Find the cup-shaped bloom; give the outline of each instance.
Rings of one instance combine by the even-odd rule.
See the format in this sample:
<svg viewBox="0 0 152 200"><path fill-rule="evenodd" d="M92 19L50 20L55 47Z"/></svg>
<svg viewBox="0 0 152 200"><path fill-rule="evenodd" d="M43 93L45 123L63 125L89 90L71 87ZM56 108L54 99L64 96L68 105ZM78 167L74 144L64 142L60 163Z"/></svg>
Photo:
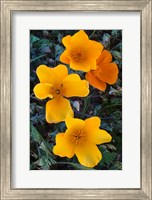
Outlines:
<svg viewBox="0 0 152 200"><path fill-rule="evenodd" d="M106 50L104 50L101 54L99 58L97 60L97 68L96 70L92 70L86 73L86 80L88 80L90 84L91 85L98 89L102 91L106 91L105 90L107 86L107 83L111 85L112 84L113 84L117 81L118 75L118 68L116 64L117 63L112 62L112 56L110 52Z"/></svg>
<svg viewBox="0 0 152 200"><path fill-rule="evenodd" d="M112 138L110 134L104 130L100 129L99 128L101 123L100 118L96 117L92 117L85 120L83 120L75 118L67 117L65 121L67 128L67 129L64 133L60 133L56 135L56 144L53 149L54 154L55 154L61 157L66 157L71 158L75 155L77 156L78 160L81 164L82 165L87 167L91 167L91 168L95 166L99 163L102 158L102 155L97 146L97 145L110 142Z"/></svg>
<svg viewBox="0 0 152 200"><path fill-rule="evenodd" d="M34 88L34 92L36 97L40 99L44 99L48 97L52 99L46 103L46 121L49 123L57 123L65 120L65 119L68 115L72 117L74 116L73 111L71 107L70 102L67 98L68 97L78 96L79 97L84 97L88 95L89 91L89 85L87 81L85 80L81 80L78 74L69 74L68 76L68 71L66 66L62 65L59 65L53 68L48 67L44 65L41 65L37 68L36 73L40 82Z"/></svg>
<svg viewBox="0 0 152 200"><path fill-rule="evenodd" d="M96 63L96 59L100 56L101 52L103 49L103 45L100 43L89 39L86 33L82 30L79 31L72 36L70 35L65 36L62 40L62 42L66 48L64 52L62 53L60 57L60 61L64 63L69 64L72 69L76 70L80 70L86 72L90 71L91 69L95 69L97 68Z"/></svg>

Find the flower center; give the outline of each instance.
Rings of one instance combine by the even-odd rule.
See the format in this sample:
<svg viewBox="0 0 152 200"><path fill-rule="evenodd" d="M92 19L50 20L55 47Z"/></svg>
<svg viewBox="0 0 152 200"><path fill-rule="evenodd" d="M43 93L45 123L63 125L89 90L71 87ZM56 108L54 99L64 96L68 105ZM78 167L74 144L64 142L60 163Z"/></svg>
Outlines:
<svg viewBox="0 0 152 200"><path fill-rule="evenodd" d="M55 89L55 94L58 95L61 93L59 89L57 89L56 91Z"/></svg>
<svg viewBox="0 0 152 200"><path fill-rule="evenodd" d="M71 136L71 141L77 145L78 144L84 144L85 140L86 140L85 133L84 131L80 130L73 132Z"/></svg>
<svg viewBox="0 0 152 200"><path fill-rule="evenodd" d="M84 59L85 55L83 50L81 49L76 49L72 51L72 53L71 57L72 57L74 61L79 62L80 62Z"/></svg>
<svg viewBox="0 0 152 200"><path fill-rule="evenodd" d="M52 87L51 90L51 94L54 96L52 97L56 97L62 95L62 89L63 85L60 85L60 87Z"/></svg>

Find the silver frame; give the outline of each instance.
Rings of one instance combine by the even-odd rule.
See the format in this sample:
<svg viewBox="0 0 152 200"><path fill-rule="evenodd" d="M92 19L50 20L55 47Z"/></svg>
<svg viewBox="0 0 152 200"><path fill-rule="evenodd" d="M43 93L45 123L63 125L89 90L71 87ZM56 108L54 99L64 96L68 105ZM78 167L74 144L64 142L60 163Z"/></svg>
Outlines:
<svg viewBox="0 0 152 200"><path fill-rule="evenodd" d="M152 15L151 17L152 4L151 0L108 0L102 1L98 0L96 1L86 0L71 1L65 0L55 1L32 1L28 0L22 1L23 0L9 1L1 0L1 48L1 66L0 70L1 80L0 78L1 86L0 110L1 122L1 138L0 142L1 152L0 156L1 166L1 199L79 199L117 199L138 199L148 200L152 199L152 194L151 190L152 182L151 176L152 170L151 164L152 146L152 138L151 134L152 126L152 105L151 101L152 89L152 81L151 77L152 73L152 33L151 29L152 25ZM12 189L11 186L11 140L12 142L11 133L11 77L11 13L14 11L63 11L67 10L90 11L139 11L141 19L141 188L139 189L66 189Z"/></svg>

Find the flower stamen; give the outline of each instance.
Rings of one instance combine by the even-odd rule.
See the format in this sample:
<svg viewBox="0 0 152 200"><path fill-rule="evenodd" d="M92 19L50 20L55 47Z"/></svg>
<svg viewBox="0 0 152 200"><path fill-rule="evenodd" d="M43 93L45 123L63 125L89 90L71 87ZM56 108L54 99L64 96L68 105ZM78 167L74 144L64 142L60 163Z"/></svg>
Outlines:
<svg viewBox="0 0 152 200"><path fill-rule="evenodd" d="M85 140L85 135L84 131L81 130L79 131L80 130L73 132L71 136L71 141L77 145L78 144L84 144Z"/></svg>
<svg viewBox="0 0 152 200"><path fill-rule="evenodd" d="M76 49L73 51L72 52L71 58L72 57L74 61L79 62L83 60L85 56L84 51L83 53L82 49Z"/></svg>
<svg viewBox="0 0 152 200"><path fill-rule="evenodd" d="M58 95L61 93L59 89L58 89L54 92Z"/></svg>

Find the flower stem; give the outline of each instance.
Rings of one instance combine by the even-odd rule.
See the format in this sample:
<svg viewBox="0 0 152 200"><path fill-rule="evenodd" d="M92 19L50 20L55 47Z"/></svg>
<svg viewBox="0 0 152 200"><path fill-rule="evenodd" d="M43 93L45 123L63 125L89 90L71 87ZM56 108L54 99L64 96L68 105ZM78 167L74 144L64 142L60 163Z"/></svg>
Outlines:
<svg viewBox="0 0 152 200"><path fill-rule="evenodd" d="M31 63L39 59L40 58L44 57L48 54L44 54L44 55L39 56L31 60L30 63Z"/></svg>
<svg viewBox="0 0 152 200"><path fill-rule="evenodd" d="M93 36L96 31L95 29L89 37L89 39Z"/></svg>

